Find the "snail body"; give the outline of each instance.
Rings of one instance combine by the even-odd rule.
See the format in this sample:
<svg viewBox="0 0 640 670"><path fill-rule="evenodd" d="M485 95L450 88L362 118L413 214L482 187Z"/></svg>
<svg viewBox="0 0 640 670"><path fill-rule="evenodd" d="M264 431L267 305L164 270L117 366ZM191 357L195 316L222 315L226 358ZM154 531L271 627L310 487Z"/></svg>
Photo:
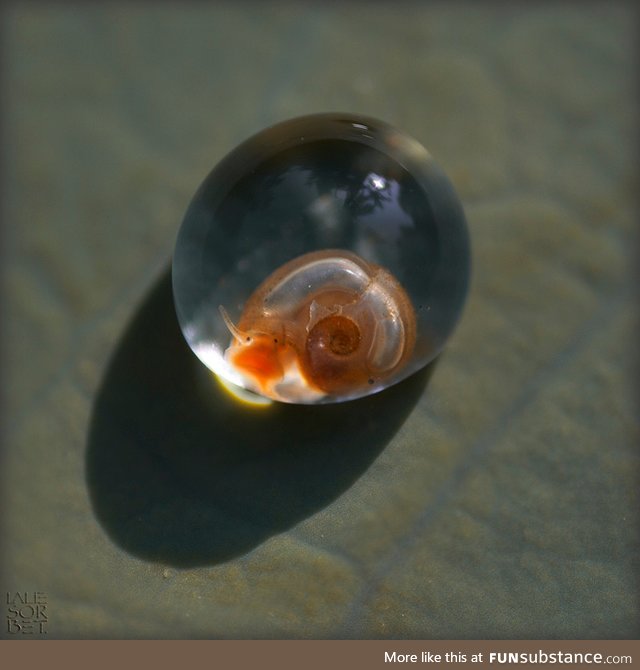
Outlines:
<svg viewBox="0 0 640 670"><path fill-rule="evenodd" d="M328 396L344 397L361 395L363 389L380 385L403 366L413 352L416 336L416 321L414 309L404 289L388 270L346 250L324 250L305 254L284 264L261 283L248 300L238 322L234 324L222 305L220 311L233 338L224 358L247 387L265 396L288 402L309 402Z"/></svg>

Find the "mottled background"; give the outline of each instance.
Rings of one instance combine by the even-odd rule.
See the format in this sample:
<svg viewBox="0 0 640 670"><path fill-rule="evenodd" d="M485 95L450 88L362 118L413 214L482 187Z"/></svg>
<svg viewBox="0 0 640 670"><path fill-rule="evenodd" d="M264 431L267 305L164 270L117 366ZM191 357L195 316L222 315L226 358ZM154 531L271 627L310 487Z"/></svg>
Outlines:
<svg viewBox="0 0 640 670"><path fill-rule="evenodd" d="M40 590L49 596L49 637L613 638L638 636L638 415L633 376L637 373L636 208L637 178L636 13L622 3L543 3L513 8L505 3L189 4L19 2L3 6L2 485L2 592ZM447 351L432 369L383 395L334 408L277 408L253 414L228 402L187 350L174 323L168 271L175 235L191 195L214 163L246 136L275 121L304 113L343 110L365 113L396 125L423 141L450 176L463 200L473 240L474 274L467 309Z"/></svg>

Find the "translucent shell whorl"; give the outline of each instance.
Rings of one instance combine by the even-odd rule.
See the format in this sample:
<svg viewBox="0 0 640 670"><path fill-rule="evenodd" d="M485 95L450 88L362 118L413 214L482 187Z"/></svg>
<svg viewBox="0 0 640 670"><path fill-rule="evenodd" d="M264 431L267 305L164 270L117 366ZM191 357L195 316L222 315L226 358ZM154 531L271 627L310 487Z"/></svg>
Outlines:
<svg viewBox="0 0 640 670"><path fill-rule="evenodd" d="M327 395L355 395L365 387L381 383L403 365L413 351L416 334L416 318L410 299L399 283L387 270L345 250L323 250L302 255L279 268L260 285L247 302L238 323L234 324L225 316L233 336L232 342L225 355L229 363L243 378L244 386L275 399L291 402L302 402Z"/></svg>

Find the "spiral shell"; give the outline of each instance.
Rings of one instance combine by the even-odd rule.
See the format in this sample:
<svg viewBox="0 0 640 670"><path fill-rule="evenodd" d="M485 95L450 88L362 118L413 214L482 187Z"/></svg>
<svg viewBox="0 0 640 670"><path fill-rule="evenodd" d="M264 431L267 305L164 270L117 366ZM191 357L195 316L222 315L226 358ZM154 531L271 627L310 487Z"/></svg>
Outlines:
<svg viewBox="0 0 640 670"><path fill-rule="evenodd" d="M238 323L234 324L222 305L220 311L232 335L232 341L225 354L228 363L242 378L245 386L268 397L289 402L308 402L327 396L346 397L360 395L364 387L379 385L401 369L413 352L416 336L415 312L407 293L389 271L346 250L324 250L305 254L284 264L261 283L246 303Z"/></svg>

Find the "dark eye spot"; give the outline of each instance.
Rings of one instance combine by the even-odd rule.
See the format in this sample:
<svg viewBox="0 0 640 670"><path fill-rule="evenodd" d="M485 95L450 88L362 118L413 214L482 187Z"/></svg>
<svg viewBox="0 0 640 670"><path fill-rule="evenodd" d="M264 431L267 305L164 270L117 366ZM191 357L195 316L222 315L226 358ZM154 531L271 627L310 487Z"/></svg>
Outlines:
<svg viewBox="0 0 640 670"><path fill-rule="evenodd" d="M368 382L370 385L374 383L374 379L372 378L370 378L369 377Z"/></svg>
<svg viewBox="0 0 640 670"><path fill-rule="evenodd" d="M247 336L246 339L247 342L250 342L251 341L251 337L249 336Z"/></svg>
<svg viewBox="0 0 640 670"><path fill-rule="evenodd" d="M275 337L273 341L275 341L273 342L277 344L278 343L278 339L276 338Z"/></svg>

